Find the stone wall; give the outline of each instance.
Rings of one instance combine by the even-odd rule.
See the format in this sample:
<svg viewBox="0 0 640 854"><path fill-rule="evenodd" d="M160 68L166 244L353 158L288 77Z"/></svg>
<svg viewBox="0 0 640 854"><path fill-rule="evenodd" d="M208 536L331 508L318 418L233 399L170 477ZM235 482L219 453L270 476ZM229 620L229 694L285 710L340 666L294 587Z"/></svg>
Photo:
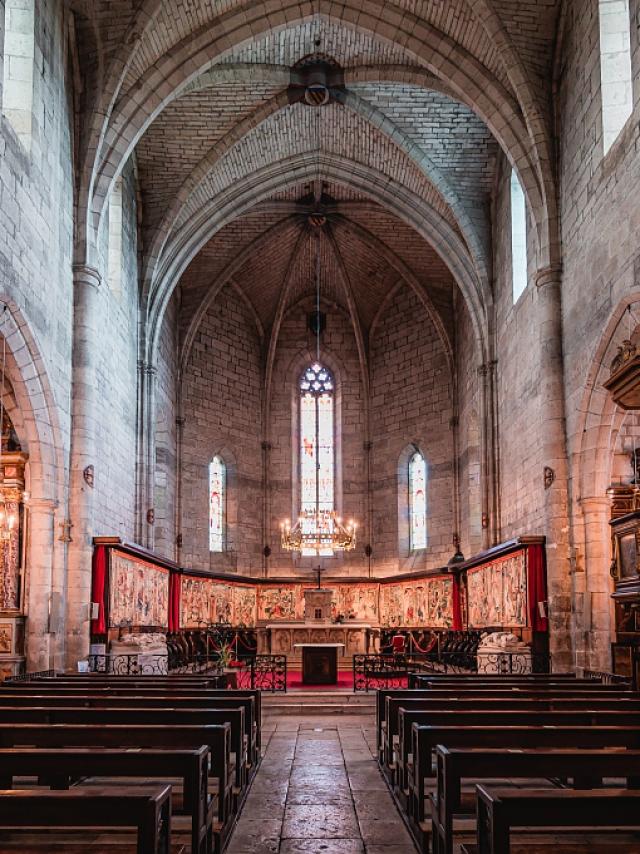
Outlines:
<svg viewBox="0 0 640 854"><path fill-rule="evenodd" d="M374 551L374 571L379 574L439 567L446 563L452 553L454 483L453 479L452 404L451 370L442 344L433 325L415 292L404 286L399 289L387 306L372 335L371 358L371 397L372 543ZM414 449L420 450L427 462L427 549L410 553L408 533L408 459Z"/></svg>
<svg viewBox="0 0 640 854"><path fill-rule="evenodd" d="M535 241L528 215L528 240L529 271L527 287L514 306L512 288L511 255L510 170L506 158L502 158L497 192L494 204L494 290L496 325L496 365L500 453L500 476L501 536L508 538L519 535L544 533L543 492L542 415L545 402L541 399L540 382L540 350L536 308L535 262L532 257Z"/></svg>
<svg viewBox="0 0 640 854"><path fill-rule="evenodd" d="M372 334L369 374L370 396L367 402L356 342L350 320L340 308L326 305L327 323L321 342L320 360L333 371L336 381L336 506L346 521L353 517L360 527L355 551L321 559L321 565L333 575L382 575L441 567L452 554L454 496L451 380L445 350L431 321L414 292L404 285L390 302ZM186 567L236 570L246 575L303 576L316 566L318 559L289 554L280 549L280 521L297 517L297 461L298 379L305 366L316 359L315 338L307 326L307 315L313 309L312 300L303 301L285 315L276 347L267 412L267 488L263 507L261 398L262 376L260 343L251 317L235 292L227 285L205 315L196 334L182 384L181 529L183 544L178 559ZM409 554L407 468L410 449L416 446L425 454L429 472L428 549ZM208 553L207 463L218 452L228 465L227 522L229 541L223 556ZM371 484L367 486L367 437L371 436ZM271 551L263 566L261 538ZM163 398L163 421L168 415L168 398ZM367 543L372 547L371 563L364 551ZM157 477L166 478L163 465Z"/></svg>
<svg viewBox="0 0 640 854"><path fill-rule="evenodd" d="M612 478L617 432L624 417L608 404L608 396L601 384L617 345L628 335L630 323L623 315L627 302L638 300L638 248L640 171L637 84L640 61L636 26L631 26L635 111L605 156L601 108L598 0L572 1L567 6L559 84L558 112L560 119L560 199L562 211L564 348L568 449L571 462L572 532L576 549L574 564L577 660L596 667L610 667L611 581L608 571L610 558L607 521L609 510L604 491ZM631 2L631 22L636 21L639 10L637 2Z"/></svg>
<svg viewBox="0 0 640 854"><path fill-rule="evenodd" d="M248 574L260 574L262 566L262 426L260 416L262 401L261 342L249 309L232 287L228 284L205 314L193 342L181 384L182 449L181 466L181 515L180 532L184 541L178 557L183 565L191 568L239 571ZM209 553L208 484L208 464L216 454L223 458L227 471L227 538L225 551L221 554Z"/></svg>
<svg viewBox="0 0 640 854"><path fill-rule="evenodd" d="M67 53L66 29L61 6L53 0L41 0L35 22L34 66L30 139L19 139L14 126L0 110L0 299L9 305L0 325L7 343L9 377L26 431L19 436L22 448L30 454L27 476L30 495L30 527L24 607L29 616L26 633L29 665L36 669L60 662L65 641L63 608L50 598L53 591L64 599L66 546L60 541L60 524L67 516L67 471L70 442L70 421L73 288L72 280L73 218L72 118L69 108L70 81L66 73ZM3 49L4 4L0 4L0 53ZM7 91L0 94L3 106L9 104Z"/></svg>
<svg viewBox="0 0 640 854"><path fill-rule="evenodd" d="M136 510L135 497L138 335L137 307L138 301L138 265L136 191L133 164L130 160L125 167L122 180L122 248L119 286L109 278L109 209L102 220L100 251L102 283L101 288L101 334L96 344L99 354L97 373L100 409L97 421L97 446L99 450L95 464L95 535L117 535L128 542L134 539Z"/></svg>
<svg viewBox="0 0 640 854"><path fill-rule="evenodd" d="M155 439L154 502L155 515L154 536L154 550L165 558L176 559L176 538L177 462L178 424L177 397L178 371L177 356L178 350L177 321L179 292L176 291L167 308L161 329L157 361Z"/></svg>
<svg viewBox="0 0 640 854"><path fill-rule="evenodd" d="M466 558L481 550L483 543L482 514L482 473L481 468L483 417L480 397L479 374L481 363L470 315L462 297L457 291L455 307L456 317L456 350L455 355L457 376L458 414L459 515L460 520L459 529L461 549Z"/></svg>
<svg viewBox="0 0 640 854"><path fill-rule="evenodd" d="M269 422L269 478L268 541L273 551L268 566L269 575L305 573L317 565L317 560L310 557L301 558L282 551L279 544L279 529L280 521L297 517L297 497L294 487L296 480L297 439L293 439L298 417L298 382L304 368L316 358L316 342L307 325L307 316L313 309L313 300L307 300L286 314L280 331L273 372ZM342 309L323 306L327 316L326 329L322 336L320 359L333 373L337 384L335 416L339 439L336 446L336 507L346 520L353 517L359 522L359 544L353 552L331 558L323 558L322 563L331 574L363 574L363 546L368 542L366 472L366 402L355 338L349 318Z"/></svg>

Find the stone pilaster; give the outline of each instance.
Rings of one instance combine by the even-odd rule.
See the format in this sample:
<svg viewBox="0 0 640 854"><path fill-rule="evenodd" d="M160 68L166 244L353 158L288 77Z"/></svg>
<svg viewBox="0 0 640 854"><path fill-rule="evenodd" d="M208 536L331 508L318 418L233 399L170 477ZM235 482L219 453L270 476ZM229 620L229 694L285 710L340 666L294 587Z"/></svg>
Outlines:
<svg viewBox="0 0 640 854"><path fill-rule="evenodd" d="M94 496L93 475L100 477L99 464L96 453L96 441L98 410L97 368L97 339L103 332L100 326L101 278L97 270L86 265L76 265L73 270L74 278L74 294L72 414L69 515L73 528L69 545L66 599L67 603L67 664L74 667L76 661L88 653L89 633Z"/></svg>
<svg viewBox="0 0 640 854"><path fill-rule="evenodd" d="M136 522L136 541L151 550L154 546L154 512L155 442L156 429L155 420L155 397L157 372L155 366L145 361L138 361L138 394L137 455L136 477L137 483Z"/></svg>
<svg viewBox="0 0 640 854"><path fill-rule="evenodd" d="M539 333L539 388L541 404L540 423L542 462L539 477L544 489L544 532L547 538L547 564L550 631L550 646L555 670L565 670L574 664L571 642L571 594L569 550L568 473L566 443L562 325L561 270L560 265L552 265L539 270L536 276L536 314ZM550 469L552 477L545 481L545 469Z"/></svg>
<svg viewBox="0 0 640 854"><path fill-rule="evenodd" d="M612 600L613 584L610 574L611 552L611 535L609 523L611 503L607 496L581 497L580 504L583 515L585 539L584 572L580 574L580 590L576 584L576 619L578 664L591 669L611 671L610 643L612 639Z"/></svg>
<svg viewBox="0 0 640 854"><path fill-rule="evenodd" d="M26 645L27 667L28 671L38 671L64 665L58 654L64 643L64 616L62 612L63 592L61 573L57 571L57 560L59 556L55 547L55 516L58 502L50 499L31 497L26 506L27 568L28 573L26 611L28 615Z"/></svg>
<svg viewBox="0 0 640 854"><path fill-rule="evenodd" d="M496 371L496 362L492 361L479 366L478 373L480 392L481 424L481 475L482 546L485 550L499 542L500 530L499 481L497 438Z"/></svg>

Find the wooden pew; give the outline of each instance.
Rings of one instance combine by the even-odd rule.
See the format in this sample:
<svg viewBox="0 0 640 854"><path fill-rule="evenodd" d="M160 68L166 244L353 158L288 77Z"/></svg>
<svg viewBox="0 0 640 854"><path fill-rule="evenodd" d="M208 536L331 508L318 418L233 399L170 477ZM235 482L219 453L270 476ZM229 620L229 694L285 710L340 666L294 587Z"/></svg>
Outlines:
<svg viewBox="0 0 640 854"><path fill-rule="evenodd" d="M3 682L0 690L4 689L27 692L33 690L39 693L55 688L60 689L66 688L80 690L89 690L95 688L114 687L119 686L129 688L161 688L166 691L181 690L192 691L211 690L226 691L233 690L226 687L226 682L217 677L199 681L194 679L180 679L169 677L163 677L159 678L148 676L129 677L125 676L114 676L106 678L101 676L88 676L84 678L48 678L19 681L8 679Z"/></svg>
<svg viewBox="0 0 640 854"><path fill-rule="evenodd" d="M227 691L213 696L170 694L130 694L125 691L120 691L115 695L109 692L98 694L86 694L82 692L70 694L51 691L45 694L23 694L16 692L0 690L0 707L29 707L48 707L52 706L86 708L90 707L101 708L164 708L177 706L183 708L203 709L212 708L242 707L245 712L245 733L250 744L249 759L253 774L259 764L261 744L261 730L254 694L260 692L250 692L250 696L235 691L230 698Z"/></svg>
<svg viewBox="0 0 640 854"><path fill-rule="evenodd" d="M152 725L54 724L46 725L30 723L0 723L0 747L8 748L21 747L52 748L76 747L137 748L150 747L170 749L179 748L195 748L206 745L210 751L211 768L209 778L217 783L218 819L223 827L227 825L234 812L233 793L230 766L230 727L228 723L220 725Z"/></svg>
<svg viewBox="0 0 640 854"><path fill-rule="evenodd" d="M131 827L137 829L137 854L169 854L171 838L171 786L154 786L150 787L108 787L92 789L73 789L66 791L12 790L0 792L0 828L32 828ZM50 850L48 842L44 842L41 851L45 854Z"/></svg>
<svg viewBox="0 0 640 854"><path fill-rule="evenodd" d="M596 722L596 716L621 715L614 723L623 725L640 723L640 713L637 700L627 706L618 698L599 703L594 700L570 699L564 704L561 699L539 698L504 697L497 708L492 702L485 705L483 700L467 702L454 698L450 699L444 708L440 703L432 700L403 700L387 699L387 718L383 746L385 763L390 766L392 762L397 740L398 753L402 762L410 748L410 730L412 722L425 723L437 722L434 717L439 717L441 722L454 714L465 716L468 722L471 715L477 718L479 723L504 720L506 714L520 715L523 723L535 723L535 716L539 717L541 723L554 724L553 716L564 717L569 724ZM569 716L583 715L583 720L573 719Z"/></svg>
<svg viewBox="0 0 640 854"><path fill-rule="evenodd" d="M460 685L481 683L488 684L502 683L539 684L591 683L600 681L583 678L578 678L575 673L553 674L485 674L479 673L463 674L430 672L415 670L409 673L409 688L423 687L418 683L446 684L456 684Z"/></svg>
<svg viewBox="0 0 640 854"><path fill-rule="evenodd" d="M640 727L568 726L422 726L414 723L412 733L412 759L408 766L408 796L405 801L407 812L418 822L424 820L425 780L433 777L433 753L439 744L450 749L476 747L505 749L569 748L590 749L617 748L640 750Z"/></svg>
<svg viewBox="0 0 640 854"><path fill-rule="evenodd" d="M144 725L163 724L171 727L183 724L205 725L207 724L230 725L231 750L235 755L235 783L239 790L243 790L247 783L247 752L245 740L244 710L239 708L211 709L186 709L178 706L171 708L130 708L124 707L106 708L50 707L18 707L0 706L0 723L10 724L15 723L67 724Z"/></svg>
<svg viewBox="0 0 640 854"><path fill-rule="evenodd" d="M58 790L67 789L80 778L101 777L100 786L116 786L118 777L152 779L154 783L166 784L177 778L182 780L179 813L191 817L191 854L205 854L213 850L213 835L220 827L214 828L213 814L218 807L208 793L209 748L204 745L198 748L165 750L142 748L137 750L86 748L26 749L0 749L0 789L10 790L14 787L16 777L38 777L40 784ZM84 780L79 785L91 784L91 780ZM176 814L175 799L171 811ZM104 777L117 779L105 782Z"/></svg>
<svg viewBox="0 0 640 854"><path fill-rule="evenodd" d="M507 854L511 851L510 836L513 827L542 827L601 828L640 827L640 792L621 789L613 789L582 791L565 790L505 789L478 785L477 854ZM608 850L629 851L626 847ZM558 849L558 843L554 841L553 849Z"/></svg>
<svg viewBox="0 0 640 854"><path fill-rule="evenodd" d="M579 710L640 712L640 694L621 697L606 695L585 696L553 695L519 695L507 694L499 698L468 698L464 695L443 697L421 696L404 696L399 698L392 694L385 697L385 710L383 720L377 730L378 757L383 768L391 763L394 742L400 733L399 712L401 708L409 710L440 711L453 710L461 712L469 711L512 710L532 711Z"/></svg>
<svg viewBox="0 0 640 854"><path fill-rule="evenodd" d="M459 813L462 802L462 778L478 780L490 778L572 778L574 788L589 788L601 785L604 778L626 778L628 787L640 788L640 750L614 752L605 750L545 749L520 751L492 750L482 748L452 749L439 745L436 749L437 788L432 797L432 854L453 854L453 827L454 813ZM420 810L417 821L422 822L424 816Z"/></svg>
<svg viewBox="0 0 640 854"><path fill-rule="evenodd" d="M454 687L427 689L382 689L377 692L376 709L376 719L378 735L378 747L380 750L381 742L380 733L385 729L386 697L414 699L441 699L449 701L453 699L504 699L510 696L539 698L584 697L623 698L636 699L640 698L640 693L614 686L599 686L597 682L587 687L571 685L555 687L541 685L524 687L515 685L496 688L482 687L474 687L461 692L456 691Z"/></svg>
<svg viewBox="0 0 640 854"><path fill-rule="evenodd" d="M399 732L395 766L394 783L400 790L406 792L408 785L408 764L412 748L412 725L417 724L440 726L454 726L458 727L500 725L522 727L530 726L534 727L601 726L610 727L635 726L640 730L640 712L577 710L549 711L514 711L508 708L490 711L466 711L460 712L454 709L443 711L426 711L401 708L399 712Z"/></svg>

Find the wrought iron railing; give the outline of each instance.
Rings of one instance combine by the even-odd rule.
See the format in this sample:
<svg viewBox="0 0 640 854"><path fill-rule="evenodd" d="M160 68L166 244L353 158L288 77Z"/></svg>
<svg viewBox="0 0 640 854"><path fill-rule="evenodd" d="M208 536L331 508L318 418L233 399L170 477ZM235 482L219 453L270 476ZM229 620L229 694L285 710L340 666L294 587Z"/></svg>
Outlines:
<svg viewBox="0 0 640 854"><path fill-rule="evenodd" d="M84 670L91 673L102 673L115 676L136 675L168 675L168 661L167 656L158 654L137 654L91 654L87 656L85 668L82 661L78 664L80 672Z"/></svg>
<svg viewBox="0 0 640 854"><path fill-rule="evenodd" d="M368 654L355 654L353 658L353 692L363 691L367 692L371 690L401 688L406 687L411 667L409 658L404 655Z"/></svg>
<svg viewBox="0 0 640 854"><path fill-rule="evenodd" d="M287 691L287 657L283 655L260 654L238 659L242 662L242 666L233 668L236 672L236 683L238 688L242 688L274 693Z"/></svg>
<svg viewBox="0 0 640 854"><path fill-rule="evenodd" d="M419 687L414 681L419 682L421 676L427 677L431 674L447 674L513 675L542 674L551 672L551 658L549 654L532 652L528 650L521 651L485 652L480 650L478 654L453 652L411 659L412 663L411 687Z"/></svg>

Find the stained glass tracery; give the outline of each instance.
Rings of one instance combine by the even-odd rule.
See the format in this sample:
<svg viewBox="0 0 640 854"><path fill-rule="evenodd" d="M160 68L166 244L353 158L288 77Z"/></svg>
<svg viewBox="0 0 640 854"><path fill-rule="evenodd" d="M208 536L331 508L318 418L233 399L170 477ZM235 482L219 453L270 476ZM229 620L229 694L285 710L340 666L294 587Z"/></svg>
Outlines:
<svg viewBox="0 0 640 854"><path fill-rule="evenodd" d="M330 371L317 362L305 369L299 381L300 401L300 507L303 533L311 533L326 525L328 533L333 525L335 462L334 437L334 403L335 381ZM315 551L302 550L303 555L316 555ZM329 555L333 553L330 548L319 553Z"/></svg>
<svg viewBox="0 0 640 854"><path fill-rule="evenodd" d="M224 544L224 509L226 482L226 469L223 459L215 455L209 466L209 548L211 552L222 552Z"/></svg>
<svg viewBox="0 0 640 854"><path fill-rule="evenodd" d="M409 459L409 515L410 537L410 550L414 551L426 548L427 544L427 504L426 493L427 483L426 462L423 455L417 450Z"/></svg>

